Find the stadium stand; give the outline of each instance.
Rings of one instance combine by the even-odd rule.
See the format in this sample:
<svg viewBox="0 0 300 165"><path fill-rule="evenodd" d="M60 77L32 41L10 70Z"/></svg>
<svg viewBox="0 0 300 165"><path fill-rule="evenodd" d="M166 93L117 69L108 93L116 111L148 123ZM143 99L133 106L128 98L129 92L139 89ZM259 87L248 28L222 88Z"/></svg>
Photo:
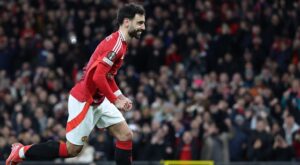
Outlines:
<svg viewBox="0 0 300 165"><path fill-rule="evenodd" d="M182 160L212 160L216 162L251 161L285 161L300 160L300 21L300 1L264 0L143 0L147 18L146 30L141 41L135 40L130 43L124 66L118 74L117 79L123 92L134 101L134 111L124 114L134 133L134 142L133 159L139 161ZM55 139L65 140L65 126L67 118L67 100L69 90L82 74L81 69L84 66L100 40L105 36L115 30L115 19L116 8L129 1L105 0L13 0L0 2L0 160L5 160L10 152L10 144L17 141L28 144ZM96 130L91 133L87 146L80 157L65 160L67 162L80 162L109 161L113 160L113 138L104 130Z"/></svg>

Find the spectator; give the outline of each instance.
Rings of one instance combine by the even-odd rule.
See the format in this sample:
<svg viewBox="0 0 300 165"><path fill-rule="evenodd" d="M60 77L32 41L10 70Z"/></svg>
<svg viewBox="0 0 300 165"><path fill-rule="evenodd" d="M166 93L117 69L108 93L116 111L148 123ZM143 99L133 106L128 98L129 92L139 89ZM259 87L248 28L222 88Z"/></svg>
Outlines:
<svg viewBox="0 0 300 165"><path fill-rule="evenodd" d="M229 158L233 161L262 161L271 160L276 161L300 159L299 145L300 103L300 48L299 1L235 1L211 1L203 0L187 1L177 0L167 4L165 0L149 1L141 1L147 12L147 28L141 43L134 41L128 44L130 48L124 66L116 78L122 91L126 91L134 102L134 110L126 118L136 131L136 152L133 160L149 160L176 159L176 152L184 134L192 134L192 150L202 153L192 158L209 159L227 162ZM115 8L129 1L10 1L0 4L0 143L1 149L0 160L6 159L11 144L17 141L29 143L54 139L58 140L63 138L65 133L67 93L82 74L79 70L85 65L89 56L101 39L114 30ZM95 151L94 160L112 160L112 149L113 142L106 133L95 131L90 141ZM291 146L295 151L295 155L291 154ZM158 151L153 154L143 154L152 151ZM279 134L281 138L275 138Z"/></svg>
<svg viewBox="0 0 300 165"><path fill-rule="evenodd" d="M104 131L103 133L98 134L95 138L91 138L90 142L91 144L91 146L95 146L94 160L99 161L103 161L108 160L108 156L107 154L109 153L109 149L107 148L109 148L108 137Z"/></svg>
<svg viewBox="0 0 300 165"><path fill-rule="evenodd" d="M263 119L258 119L256 125L256 129L252 131L250 136L248 142L247 156L250 161L266 161L270 160L270 158L272 150L272 139L270 134L266 131L267 125L266 121Z"/></svg>
<svg viewBox="0 0 300 165"><path fill-rule="evenodd" d="M176 159L181 160L196 160L200 159L198 158L200 151L199 153L199 149L195 142L195 139L193 139L191 132L187 131L185 131L179 143L177 150Z"/></svg>
<svg viewBox="0 0 300 165"><path fill-rule="evenodd" d="M276 135L275 138L273 145L272 158L272 160L279 161L291 161L294 155L294 151L292 147L293 146L288 145L284 138L280 135Z"/></svg>
<svg viewBox="0 0 300 165"><path fill-rule="evenodd" d="M235 118L234 126L233 131L233 137L230 141L229 145L230 155L230 160L233 161L242 161L245 157L245 151L247 143L247 136L244 129L245 129L245 120L243 116L239 115L238 114Z"/></svg>
<svg viewBox="0 0 300 165"><path fill-rule="evenodd" d="M212 123L208 123L205 136L204 135L204 139L203 143L204 143L201 153L201 159L204 160L212 160L217 162L221 162L224 161L223 150L222 146L223 146L222 142L219 138L219 131L215 123L211 122Z"/></svg>
<svg viewBox="0 0 300 165"><path fill-rule="evenodd" d="M166 155L166 145L164 139L165 135L166 135L163 129L161 128L159 128L156 133L152 136L150 143L146 144L148 145L146 149L145 150L146 154L144 155L147 155L146 160L150 160L155 161L156 159L156 161L164 159L164 158Z"/></svg>
<svg viewBox="0 0 300 165"><path fill-rule="evenodd" d="M300 128L298 131L294 132L293 137L293 143L292 145L295 152L295 157L298 162L300 159Z"/></svg>
<svg viewBox="0 0 300 165"><path fill-rule="evenodd" d="M297 131L299 128L299 126L296 122L295 124L295 120L293 116L292 115L288 115L285 117L285 121L283 127L285 134L285 139L288 145L291 145L292 143L292 137L293 133Z"/></svg>

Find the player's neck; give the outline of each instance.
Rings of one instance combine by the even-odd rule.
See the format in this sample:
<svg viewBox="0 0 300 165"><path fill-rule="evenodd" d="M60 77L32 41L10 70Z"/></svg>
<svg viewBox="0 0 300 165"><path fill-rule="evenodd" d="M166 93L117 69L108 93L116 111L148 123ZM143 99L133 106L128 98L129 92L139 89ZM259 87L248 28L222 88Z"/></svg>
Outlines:
<svg viewBox="0 0 300 165"><path fill-rule="evenodd" d="M119 30L121 34L124 38L127 43L131 40L131 38L127 32L127 30L126 30L122 27L120 27Z"/></svg>

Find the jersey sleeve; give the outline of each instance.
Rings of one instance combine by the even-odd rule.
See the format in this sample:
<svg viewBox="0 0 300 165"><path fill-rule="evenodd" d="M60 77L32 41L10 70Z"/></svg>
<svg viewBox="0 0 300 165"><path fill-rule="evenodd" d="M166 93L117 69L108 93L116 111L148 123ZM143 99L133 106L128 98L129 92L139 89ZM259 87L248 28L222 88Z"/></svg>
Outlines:
<svg viewBox="0 0 300 165"><path fill-rule="evenodd" d="M107 79L110 87L114 93L114 95L118 97L118 96L122 94L121 90L119 89L118 85L117 85L113 75L108 75L108 78Z"/></svg>
<svg viewBox="0 0 300 165"><path fill-rule="evenodd" d="M111 67L114 65L117 60L121 58L120 49L121 51L122 46L122 42L120 37L117 38L119 39L105 39L103 42L102 47L104 47L105 51L105 53L103 53L100 55L101 61L102 63Z"/></svg>
<svg viewBox="0 0 300 165"><path fill-rule="evenodd" d="M94 84L96 85L98 90L106 96L111 103L113 103L115 102L117 98L114 94L114 93L111 88L107 79L107 73L109 72L110 68L110 67L100 62L99 62L96 69L94 74L93 77Z"/></svg>
<svg viewBox="0 0 300 165"><path fill-rule="evenodd" d="M115 79L112 80L107 77L112 67L119 59L121 55L119 53L122 46L122 42L120 36L119 38L115 40L111 39L105 39L103 42L101 46L104 50L100 55L98 59L99 63L98 62L97 67L93 76L93 80L98 90L104 94L108 99L111 103L114 103L117 98L115 94L119 89L114 80Z"/></svg>

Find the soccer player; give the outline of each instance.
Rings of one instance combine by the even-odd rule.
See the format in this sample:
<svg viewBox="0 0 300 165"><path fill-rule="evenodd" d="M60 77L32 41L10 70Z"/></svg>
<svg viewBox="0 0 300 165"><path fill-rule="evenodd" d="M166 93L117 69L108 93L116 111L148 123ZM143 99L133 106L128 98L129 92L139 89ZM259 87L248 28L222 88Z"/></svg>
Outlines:
<svg viewBox="0 0 300 165"><path fill-rule="evenodd" d="M15 165L25 160L51 160L55 158L63 158L74 157L78 155L82 149L85 141L95 126L99 128L107 128L116 139L115 158L117 165L131 165L132 157L132 133L120 111L129 111L132 107L132 101L122 94L115 81L114 77L121 66L127 49L127 44L131 39L135 38L139 39L142 33L145 29L145 12L143 7L139 5L131 3L119 8L117 16L117 21L119 25L119 29L101 41L95 50L84 70L84 74L80 81L71 89L68 101L68 110L69 114L66 129L66 136L67 142L51 141L44 143L29 145L25 146L20 143L16 143L12 145L12 150L9 157L6 161L6 165Z"/></svg>

